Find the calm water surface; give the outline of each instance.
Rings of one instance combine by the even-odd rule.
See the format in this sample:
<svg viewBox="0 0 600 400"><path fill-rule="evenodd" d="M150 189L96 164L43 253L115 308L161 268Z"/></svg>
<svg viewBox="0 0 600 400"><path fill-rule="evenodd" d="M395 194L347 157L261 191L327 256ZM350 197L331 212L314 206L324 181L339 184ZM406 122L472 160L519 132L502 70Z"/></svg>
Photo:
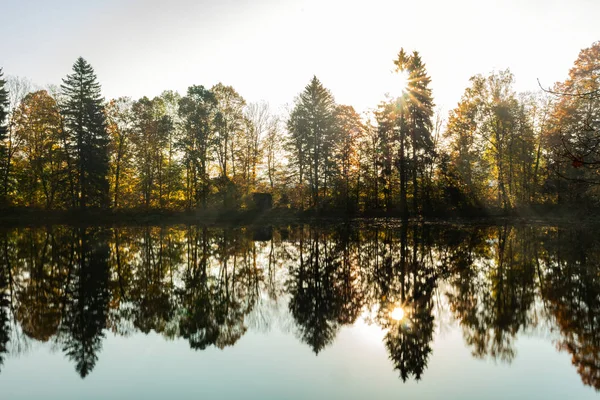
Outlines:
<svg viewBox="0 0 600 400"><path fill-rule="evenodd" d="M0 231L0 399L244 399L596 399L600 389L600 236L588 230L525 226L460 227L445 225L370 225L303 225L251 228L208 228L200 226L126 227L72 227L24 228Z"/></svg>

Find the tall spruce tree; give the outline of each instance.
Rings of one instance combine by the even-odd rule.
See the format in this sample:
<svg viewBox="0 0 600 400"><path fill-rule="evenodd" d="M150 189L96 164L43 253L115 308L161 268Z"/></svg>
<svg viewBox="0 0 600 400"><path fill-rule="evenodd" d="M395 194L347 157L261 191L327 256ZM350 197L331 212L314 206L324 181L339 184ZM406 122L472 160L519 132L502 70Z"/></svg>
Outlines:
<svg viewBox="0 0 600 400"><path fill-rule="evenodd" d="M0 174L6 166L4 142L7 132L7 128L6 121L8 114L8 92L5 87L7 82L3 78L3 73L0 67ZM0 206L5 204L7 191L3 184L4 180L0 184ZM4 176L1 173L0 176Z"/></svg>
<svg viewBox="0 0 600 400"><path fill-rule="evenodd" d="M73 67L73 73L65 78L61 87L62 100L61 109L64 120L64 127L67 133L67 151L70 157L72 193L73 205L82 209L89 207L106 207L108 203L108 181L107 176L109 167L108 148L109 140L104 111L104 100L101 95L101 88L93 69L90 64L80 57L76 61Z"/></svg>
<svg viewBox="0 0 600 400"><path fill-rule="evenodd" d="M331 179L335 169L335 161L333 155L333 151L335 140L335 116L336 104L330 91L324 87L315 75L299 97L288 121L288 129L290 133L294 160L293 164L299 167L299 175L307 175L311 194L311 205L314 209L322 206L320 198L321 194L326 197L331 184Z"/></svg>
<svg viewBox="0 0 600 400"><path fill-rule="evenodd" d="M414 213L419 213L419 203L423 201L428 202L429 194L427 190L420 198L419 187L419 175L423 176L427 157L433 153L433 144L431 132L433 128L432 119L434 106L431 88L429 87L431 80L426 71L426 67L417 51L408 56L402 48L394 62L398 71L408 72L408 79L406 91L405 106L406 116L404 120L406 125L411 154L409 167L411 171L413 196L412 200ZM406 189L401 187L401 201L404 205L403 213L406 213ZM402 161L406 168L406 157L402 153ZM406 180L406 170L404 170L402 179ZM422 182L425 189L429 186Z"/></svg>
<svg viewBox="0 0 600 400"><path fill-rule="evenodd" d="M8 92L6 88L6 82L3 78L3 72L1 67L0 70L0 141L4 139L5 135L6 135L7 129L5 122L6 118L8 114Z"/></svg>

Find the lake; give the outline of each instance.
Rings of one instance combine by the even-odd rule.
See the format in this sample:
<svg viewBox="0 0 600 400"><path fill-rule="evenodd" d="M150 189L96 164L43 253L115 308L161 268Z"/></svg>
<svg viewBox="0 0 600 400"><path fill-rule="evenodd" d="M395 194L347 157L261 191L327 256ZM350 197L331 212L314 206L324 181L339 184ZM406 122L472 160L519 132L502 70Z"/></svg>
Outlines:
<svg viewBox="0 0 600 400"><path fill-rule="evenodd" d="M81 227L65 226L7 228L0 231L0 398L5 399L369 399L597 399L600 388L600 237L589 228L518 225L483 226L440 224L403 224L378 221L372 223L230 227L184 225L166 226Z"/></svg>

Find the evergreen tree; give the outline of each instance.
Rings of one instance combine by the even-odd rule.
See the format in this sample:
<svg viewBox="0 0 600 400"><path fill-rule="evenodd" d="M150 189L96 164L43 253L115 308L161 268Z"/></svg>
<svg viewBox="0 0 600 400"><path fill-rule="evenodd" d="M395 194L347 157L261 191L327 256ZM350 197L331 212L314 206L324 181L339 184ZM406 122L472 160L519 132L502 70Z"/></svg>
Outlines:
<svg viewBox="0 0 600 400"><path fill-rule="evenodd" d="M332 175L335 170L335 161L333 155L333 149L335 142L335 115L336 105L332 95L315 76L300 95L288 122L288 128L291 134L291 139L294 149L295 164L300 167L298 172L301 176L307 173L311 195L311 206L318 208L321 204L320 195L327 196L328 188L331 184Z"/></svg>
<svg viewBox="0 0 600 400"><path fill-rule="evenodd" d="M400 196L400 208L405 215L408 211L406 205L406 138L407 134L406 123L406 94L393 101L380 103L375 113L375 118L377 123L376 138L374 145L376 182L377 186L375 203L379 205L377 199L379 190L383 195L383 205L388 211L394 208L393 195L394 184L399 178ZM394 165L398 171L398 178L394 174Z"/></svg>
<svg viewBox="0 0 600 400"><path fill-rule="evenodd" d="M433 151L432 131L433 127L432 120L434 106L431 88L429 87L431 80L427 73L426 68L418 52L413 52L409 57L402 48L395 62L398 71L405 71L409 74L406 91L407 98L405 98L406 103L408 136L411 154L410 171L412 176L413 204L413 212L418 213L419 200L423 200L429 195L424 192L424 198L419 199L419 175L423 176L425 167L426 155L430 155ZM404 198L400 200L405 202Z"/></svg>
<svg viewBox="0 0 600 400"><path fill-rule="evenodd" d="M8 92L5 87L7 82L3 78L3 73L0 67L0 172L3 172L3 168L5 168L5 153L4 142L7 132L7 127L5 121L8 115ZM7 191L5 187L0 187L0 206L5 202L5 195Z"/></svg>
<svg viewBox="0 0 600 400"><path fill-rule="evenodd" d="M73 73L65 78L61 87L61 93L64 99L62 106L62 113L64 120L64 126L67 133L67 148L71 161L71 185L73 205L83 209L90 207L106 207L108 203L108 181L107 176L109 168L108 148L109 138L107 130L101 89L93 69L90 64L80 57L73 66Z"/></svg>
<svg viewBox="0 0 600 400"><path fill-rule="evenodd" d="M7 82L3 78L3 73L0 67L0 141L3 140L6 134L7 130L5 123L8 113L8 93L5 87Z"/></svg>

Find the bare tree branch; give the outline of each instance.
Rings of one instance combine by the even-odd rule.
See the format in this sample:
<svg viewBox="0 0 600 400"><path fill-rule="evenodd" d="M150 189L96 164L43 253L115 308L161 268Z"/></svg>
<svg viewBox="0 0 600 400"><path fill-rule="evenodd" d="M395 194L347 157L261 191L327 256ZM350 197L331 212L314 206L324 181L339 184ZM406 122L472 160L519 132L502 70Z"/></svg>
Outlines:
<svg viewBox="0 0 600 400"><path fill-rule="evenodd" d="M597 89L592 91L581 93L574 93L562 92L554 91L548 88L548 89L544 88L538 77L537 81L539 86L544 92L552 94L558 96L581 97L592 97L596 95L600 95L600 89Z"/></svg>

